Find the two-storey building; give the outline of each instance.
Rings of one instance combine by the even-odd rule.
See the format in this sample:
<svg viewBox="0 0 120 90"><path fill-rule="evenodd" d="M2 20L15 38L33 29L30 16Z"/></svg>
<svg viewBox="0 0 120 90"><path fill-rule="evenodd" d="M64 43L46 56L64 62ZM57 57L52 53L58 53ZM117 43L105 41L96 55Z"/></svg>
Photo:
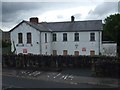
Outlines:
<svg viewBox="0 0 120 90"><path fill-rule="evenodd" d="M50 54L57 55L99 55L101 52L101 48L102 40L101 42L102 26L102 20L96 20L80 21L76 21L74 20L74 16L72 16L71 19L71 21L63 22L39 22L38 18L30 18L30 21L24 21L24 20L21 22L10 31L11 40L12 44L12 50L11 48L12 53L14 50L16 54L22 53L25 54L31 53L33 54L37 54L52 55Z"/></svg>

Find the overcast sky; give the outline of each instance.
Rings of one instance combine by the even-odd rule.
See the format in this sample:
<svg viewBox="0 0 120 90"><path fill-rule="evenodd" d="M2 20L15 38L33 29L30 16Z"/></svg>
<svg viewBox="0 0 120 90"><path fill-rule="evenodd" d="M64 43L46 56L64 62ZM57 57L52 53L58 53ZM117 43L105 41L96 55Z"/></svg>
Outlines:
<svg viewBox="0 0 120 90"><path fill-rule="evenodd" d="M18 24L23 20L27 20L28 21L30 17L37 17L39 18L39 22L45 22L43 21L50 22L68 21L70 21L71 16L74 15L75 17L75 21L86 20L96 20L100 19L104 20L108 15L118 13L118 2L104 2L104 0L100 0L100 2L93 0L89 0L89 2L2 2L2 6L1 4L2 10L2 20L1 19L0 21L2 21L2 25L1 29L5 31L8 31L14 27Z"/></svg>

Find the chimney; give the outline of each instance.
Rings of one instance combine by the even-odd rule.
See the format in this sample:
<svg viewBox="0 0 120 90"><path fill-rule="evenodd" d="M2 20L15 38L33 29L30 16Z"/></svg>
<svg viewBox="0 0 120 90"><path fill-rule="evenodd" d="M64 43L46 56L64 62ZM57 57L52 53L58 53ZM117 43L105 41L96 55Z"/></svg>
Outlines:
<svg viewBox="0 0 120 90"><path fill-rule="evenodd" d="M30 22L35 23L39 23L39 21L37 17L31 17L30 20Z"/></svg>
<svg viewBox="0 0 120 90"><path fill-rule="evenodd" d="M74 22L75 17L73 16L71 16L71 22Z"/></svg>

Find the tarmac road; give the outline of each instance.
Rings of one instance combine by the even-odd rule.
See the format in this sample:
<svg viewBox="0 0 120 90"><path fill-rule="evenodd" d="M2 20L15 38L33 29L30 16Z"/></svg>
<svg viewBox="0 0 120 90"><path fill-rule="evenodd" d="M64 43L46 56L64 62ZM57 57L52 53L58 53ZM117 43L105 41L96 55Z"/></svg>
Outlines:
<svg viewBox="0 0 120 90"><path fill-rule="evenodd" d="M72 85L64 83L53 82L49 81L40 80L36 80L24 78L16 77L7 76L3 76L2 79L3 79L2 83L3 87L6 86L10 88L102 88L100 87L105 88L105 86L90 85L88 84L80 84L76 85L74 84Z"/></svg>
<svg viewBox="0 0 120 90"><path fill-rule="evenodd" d="M113 88L107 85L101 84L103 85L99 84L101 85L95 83L94 85L91 81L93 81L92 77L85 77L83 76L88 76L81 70L80 70L82 74L82 75L79 73L78 72L78 70L74 72L77 72L77 73L71 73L74 71L69 70L64 71L59 73L53 72L36 71L22 70L13 70L3 69L2 80L3 89L4 88L33 88ZM84 83L87 82L90 81L89 83ZM94 79L98 81L100 80ZM76 82L80 81L79 82L79 83ZM75 83L70 83L73 82Z"/></svg>
<svg viewBox="0 0 120 90"><path fill-rule="evenodd" d="M74 69L75 70L68 69L61 72L55 72L41 71L27 70L23 70L7 69L3 69L2 72L3 72L2 75L2 80L3 90L5 90L5 88L113 88L117 87L117 83L116 79L96 78L91 77L90 75L90 71L88 70L82 69L84 70L80 69L82 70ZM97 84L98 83L100 84Z"/></svg>

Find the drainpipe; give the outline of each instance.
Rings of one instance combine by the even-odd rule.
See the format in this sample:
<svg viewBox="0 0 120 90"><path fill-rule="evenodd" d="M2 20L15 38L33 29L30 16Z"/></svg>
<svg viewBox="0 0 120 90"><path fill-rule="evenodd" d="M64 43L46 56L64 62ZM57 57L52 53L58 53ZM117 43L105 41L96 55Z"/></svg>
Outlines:
<svg viewBox="0 0 120 90"><path fill-rule="evenodd" d="M41 31L40 33L40 56L42 54L42 50L41 45L42 44L41 41Z"/></svg>
<svg viewBox="0 0 120 90"><path fill-rule="evenodd" d="M51 30L51 50L50 54L52 55L52 49L53 51L52 42L52 34L53 34Z"/></svg>
<svg viewBox="0 0 120 90"><path fill-rule="evenodd" d="M100 49L101 41L100 34L100 30L99 32L99 43L98 41L99 45L99 56L100 54Z"/></svg>

